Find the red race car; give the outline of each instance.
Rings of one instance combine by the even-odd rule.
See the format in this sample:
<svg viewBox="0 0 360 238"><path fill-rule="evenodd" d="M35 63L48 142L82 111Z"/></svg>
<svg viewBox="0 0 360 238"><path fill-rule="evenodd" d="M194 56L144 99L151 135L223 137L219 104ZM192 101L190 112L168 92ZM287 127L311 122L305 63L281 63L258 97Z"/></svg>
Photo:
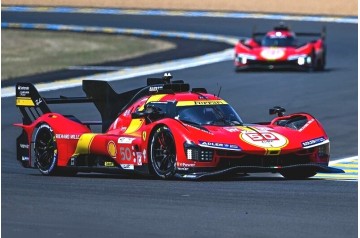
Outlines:
<svg viewBox="0 0 360 238"><path fill-rule="evenodd" d="M235 61L234 59L235 69L237 72L245 69L286 69L307 70L311 71L318 70L324 70L326 62L325 27L323 29L322 33L296 33L290 30L287 26L280 24L271 31L264 33L254 32L251 38L240 40L235 46ZM299 41L305 37L318 37L309 42L301 42Z"/></svg>
<svg viewBox="0 0 360 238"><path fill-rule="evenodd" d="M212 175L266 172L279 173L289 179L301 179L314 176L318 172L335 173L344 171L329 167L330 145L329 139L319 122L312 116L306 113L297 113L284 116L284 108L278 107L270 108L270 114L278 114L270 123L246 124L227 102L215 95L209 93L203 88L192 88L181 80L170 82L171 76L167 74L161 78L149 78L146 86L122 93L116 93L106 81L84 80L82 85L86 97L71 97L47 98L41 97L35 87L30 83L17 83L16 88L16 104L23 116L23 123L14 125L22 128L22 133L17 139L17 160L25 167L37 167L43 175L61 174L66 175L74 175L78 172L87 172L122 173L131 172L154 175L160 178L183 178L196 179ZM74 116L52 112L48 104L94 103L101 115L102 121L81 121ZM103 129L97 133L91 130L99 124Z"/></svg>

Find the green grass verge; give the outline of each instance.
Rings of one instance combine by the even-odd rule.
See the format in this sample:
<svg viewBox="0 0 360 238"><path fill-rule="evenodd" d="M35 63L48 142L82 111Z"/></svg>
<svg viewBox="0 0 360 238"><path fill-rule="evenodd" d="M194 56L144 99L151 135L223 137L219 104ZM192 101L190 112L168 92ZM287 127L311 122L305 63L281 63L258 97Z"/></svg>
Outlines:
<svg viewBox="0 0 360 238"><path fill-rule="evenodd" d="M22 76L62 69L72 66L85 65L91 65L102 62L127 59L154 52L164 51L176 47L173 44L162 40L154 40L144 39L128 36L82 33L21 30L1 29L1 80Z"/></svg>

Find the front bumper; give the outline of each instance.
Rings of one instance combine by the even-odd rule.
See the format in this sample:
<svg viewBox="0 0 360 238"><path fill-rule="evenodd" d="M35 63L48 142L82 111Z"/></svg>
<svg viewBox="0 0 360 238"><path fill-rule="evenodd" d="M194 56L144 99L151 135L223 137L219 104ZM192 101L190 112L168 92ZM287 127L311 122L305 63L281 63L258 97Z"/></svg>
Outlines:
<svg viewBox="0 0 360 238"><path fill-rule="evenodd" d="M303 170L309 169L313 170L318 173L346 173L341 169L335 168L319 164L310 163L308 164L301 164L285 166L280 167L280 166L267 167L259 166L237 166L220 170L212 171L208 172L204 172L198 171L200 172L186 173L176 173L175 176L176 178L192 180L198 180L203 178L214 177L222 175L228 175L242 173L262 173L264 172L279 173L286 170L297 169L305 169Z"/></svg>
<svg viewBox="0 0 360 238"><path fill-rule="evenodd" d="M238 62L235 62L235 67L237 71L245 70L249 69L270 70L280 70L284 69L299 70L307 70L311 69L311 64L307 64L299 65L297 60L276 61L248 60L246 64L242 64Z"/></svg>

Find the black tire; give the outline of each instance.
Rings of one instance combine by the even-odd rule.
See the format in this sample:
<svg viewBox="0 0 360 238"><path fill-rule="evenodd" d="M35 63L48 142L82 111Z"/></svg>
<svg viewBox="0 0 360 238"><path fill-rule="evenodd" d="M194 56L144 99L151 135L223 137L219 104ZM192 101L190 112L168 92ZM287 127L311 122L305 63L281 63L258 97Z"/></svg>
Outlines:
<svg viewBox="0 0 360 238"><path fill-rule="evenodd" d="M326 52L324 49L324 52L323 52L321 60L319 65L319 69L320 71L324 71L325 70L326 60Z"/></svg>
<svg viewBox="0 0 360 238"><path fill-rule="evenodd" d="M316 71L318 67L318 63L319 63L316 57L314 49L313 48L311 55L311 64L309 68L309 72L311 72Z"/></svg>
<svg viewBox="0 0 360 238"><path fill-rule="evenodd" d="M300 180L307 179L316 175L317 174L314 170L308 169L288 169L290 170L285 170L279 173L285 178L291 180Z"/></svg>
<svg viewBox="0 0 360 238"><path fill-rule="evenodd" d="M58 154L56 141L55 136L52 129L48 124L45 123L40 125L35 134L35 142L34 146L35 156L35 165L43 175L54 175L56 170L57 164L57 154Z"/></svg>
<svg viewBox="0 0 360 238"><path fill-rule="evenodd" d="M175 141L173 136L169 128L165 126L160 126L162 127L157 128L152 135L150 142L150 159L152 171L157 177L165 179L167 178L171 178L174 176L176 168L176 152Z"/></svg>

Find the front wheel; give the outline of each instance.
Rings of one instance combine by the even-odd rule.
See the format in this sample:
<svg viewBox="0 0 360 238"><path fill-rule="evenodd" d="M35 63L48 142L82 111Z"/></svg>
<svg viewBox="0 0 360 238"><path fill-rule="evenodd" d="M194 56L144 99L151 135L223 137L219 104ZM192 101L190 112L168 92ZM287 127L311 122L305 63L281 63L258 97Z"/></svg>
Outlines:
<svg viewBox="0 0 360 238"><path fill-rule="evenodd" d="M279 173L285 178L291 180L300 180L307 179L316 175L317 174L314 170L308 169L309 170L301 169L292 169L288 170L285 170Z"/></svg>
<svg viewBox="0 0 360 238"><path fill-rule="evenodd" d="M170 178L174 176L176 167L176 152L175 141L173 136L169 128L165 126L161 126L153 133L150 144L150 155L151 167L154 173L160 178Z"/></svg>

